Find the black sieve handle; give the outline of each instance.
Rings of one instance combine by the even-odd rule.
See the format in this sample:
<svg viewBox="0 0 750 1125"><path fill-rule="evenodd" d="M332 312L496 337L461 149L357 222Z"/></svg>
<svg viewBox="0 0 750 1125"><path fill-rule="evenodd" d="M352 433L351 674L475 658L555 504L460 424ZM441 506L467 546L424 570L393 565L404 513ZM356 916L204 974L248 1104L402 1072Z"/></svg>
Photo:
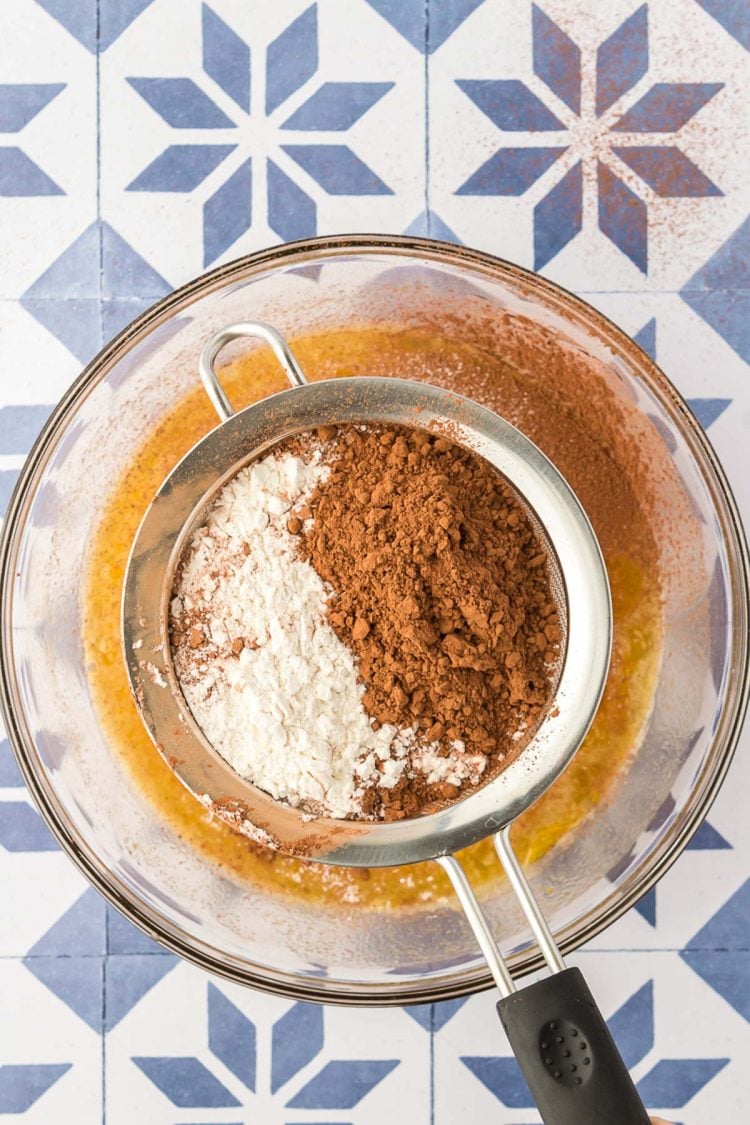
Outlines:
<svg viewBox="0 0 750 1125"><path fill-rule="evenodd" d="M568 968L509 995L498 1002L497 1010L545 1125L649 1125L649 1118L615 1043L581 972L576 968Z"/></svg>

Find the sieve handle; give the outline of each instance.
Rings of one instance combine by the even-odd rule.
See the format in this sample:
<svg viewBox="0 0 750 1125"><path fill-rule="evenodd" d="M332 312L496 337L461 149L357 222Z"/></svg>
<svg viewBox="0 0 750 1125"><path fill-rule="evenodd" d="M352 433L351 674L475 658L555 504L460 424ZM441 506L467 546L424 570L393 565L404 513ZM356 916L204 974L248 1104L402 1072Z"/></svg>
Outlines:
<svg viewBox="0 0 750 1125"><path fill-rule="evenodd" d="M503 997L497 1004L499 1016L545 1125L649 1125L649 1118L623 1060L581 972L576 968L568 968Z"/></svg>
<svg viewBox="0 0 750 1125"><path fill-rule="evenodd" d="M306 385L307 380L297 360L286 341L273 327L262 322L249 321L230 325L216 333L208 340L203 349L199 361L199 373L205 389L222 422L228 420L235 412L220 382L214 366L220 351L229 343L240 338L251 338L260 339L269 345L284 371L291 387Z"/></svg>
<svg viewBox="0 0 750 1125"><path fill-rule="evenodd" d="M502 996L496 1008L545 1125L649 1125L649 1119L633 1082L581 972L576 968L566 968L559 948L511 844L508 825L494 836L495 848L512 889L552 974L526 988L517 989L494 937L488 921L459 862L451 854L436 858L450 879Z"/></svg>

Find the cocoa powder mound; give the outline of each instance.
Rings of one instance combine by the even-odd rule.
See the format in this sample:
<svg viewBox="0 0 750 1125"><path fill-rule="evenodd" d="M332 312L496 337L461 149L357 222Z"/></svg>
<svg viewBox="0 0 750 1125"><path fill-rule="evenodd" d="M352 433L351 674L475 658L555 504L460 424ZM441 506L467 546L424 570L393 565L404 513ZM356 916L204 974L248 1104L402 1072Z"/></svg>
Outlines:
<svg viewBox="0 0 750 1125"><path fill-rule="evenodd" d="M340 639L354 651L365 688L364 705L374 723L416 728L427 743L437 743L446 757L456 740L487 759L483 782L520 750L531 735L550 700L562 634L545 552L519 496L486 460L446 438L407 428L346 426L331 440L330 474L310 499L315 521L299 542L301 551L332 589L327 608L329 620ZM430 809L478 783L428 785L409 771L393 789L377 787L368 794L366 814L389 819Z"/></svg>

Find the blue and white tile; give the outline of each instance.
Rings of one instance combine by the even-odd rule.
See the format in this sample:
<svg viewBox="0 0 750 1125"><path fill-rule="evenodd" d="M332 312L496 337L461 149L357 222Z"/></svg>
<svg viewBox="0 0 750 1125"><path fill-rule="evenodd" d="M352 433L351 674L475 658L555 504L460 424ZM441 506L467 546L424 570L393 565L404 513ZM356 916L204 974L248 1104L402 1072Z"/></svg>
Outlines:
<svg viewBox="0 0 750 1125"><path fill-rule="evenodd" d="M211 978L185 964L180 964L159 984L108 1034L106 1063L107 1121L112 1125L128 1124L136 1116L145 1121L172 1119L218 1124L248 1119L272 1122L368 1122L380 1121L395 1105L417 1125L429 1121L429 1037L420 1033L409 1016L400 1010L361 1012L286 1001L258 994Z"/></svg>
<svg viewBox="0 0 750 1125"><path fill-rule="evenodd" d="M581 954L572 959L583 971L648 1107L686 1125L700 1125L713 1120L742 1121L742 1056L750 1045L750 1027L745 1020L686 966L674 952ZM435 1125L480 1118L507 1125L539 1122L539 1117L509 1049L494 1009L495 995L485 994L469 999L435 1034Z"/></svg>
<svg viewBox="0 0 750 1125"><path fill-rule="evenodd" d="M50 406L58 400L79 372L82 364L59 337L41 324L19 301L0 301L0 368L3 374L0 390L0 402L14 406L46 404ZM61 318L67 313L70 320L70 304L57 298L44 303L57 309Z"/></svg>
<svg viewBox="0 0 750 1125"><path fill-rule="evenodd" d="M685 284L681 290L681 298L705 323L712 327L745 363L750 363L750 215L714 251L711 256Z"/></svg>
<svg viewBox="0 0 750 1125"><path fill-rule="evenodd" d="M748 366L741 354L692 309L678 294L590 293L582 295L649 350L701 421L730 478L737 501L745 514L750 513L750 483L743 469L746 458L745 448L736 436L748 422L746 405ZM639 905L592 942L594 949L681 949L745 882L750 844L750 825L741 810L742 795L750 784L750 733L745 731L727 779L704 824L675 865ZM692 892L696 884L703 889L698 897ZM743 281L737 272L731 280Z"/></svg>
<svg viewBox="0 0 750 1125"><path fill-rule="evenodd" d="M88 887L87 882L55 843L41 819L26 798L20 794L13 799L0 801L0 881L8 904L0 915L0 956L25 956L46 933L76 902Z"/></svg>
<svg viewBox="0 0 750 1125"><path fill-rule="evenodd" d="M0 369L4 373L0 390L0 519L5 512L9 498L27 454L52 407L78 372L80 364L58 338L42 325L17 301L0 300ZM44 310L48 314L51 306L57 311L63 323L71 324L71 312L64 301L57 299L45 303Z"/></svg>
<svg viewBox="0 0 750 1125"><path fill-rule="evenodd" d="M750 834L743 811L743 796L750 781L750 740L747 731L742 738L725 783L707 817L677 861L635 908L591 942L587 948L594 950L653 949L677 950L704 946L715 939L714 949L749 949L750 943L741 935L747 931L750 914L750 900L744 892L748 874L747 856L750 852ZM730 917L738 920L740 936L728 942L727 934L738 934L737 925L726 929Z"/></svg>
<svg viewBox="0 0 750 1125"><path fill-rule="evenodd" d="M716 327L709 323L687 302L685 294L624 294L586 293L581 295L649 349L652 343L656 360L701 420L729 478L742 513L747 518L750 513L750 480L744 468L744 450L736 435L749 424L747 398L750 352L750 343L744 337L746 322L722 324L716 315ZM734 306L741 307L745 296L740 277L738 288L687 294L690 298L706 296L716 297L711 316L723 304L730 315Z"/></svg>
<svg viewBox="0 0 750 1125"><path fill-rule="evenodd" d="M104 219L161 275L176 285L216 264L262 246L314 234L366 229L386 231L402 230L424 206L424 69L415 51L364 0L312 3L296 0L250 8L239 0L203 4L197 0L156 0L102 57L102 207Z"/></svg>
<svg viewBox="0 0 750 1125"><path fill-rule="evenodd" d="M29 284L96 215L97 152L96 129L96 61L36 4L21 0L5 0L3 7L3 30L0 43L0 213L5 231L14 233L12 253L4 252L0 283L0 298L19 298Z"/></svg>
<svg viewBox="0 0 750 1125"><path fill-rule="evenodd" d="M33 805L24 786L7 739L0 738L0 878L6 905L0 916L0 957L20 957L29 953L44 937L50 927L69 911L88 888L87 882L60 849ZM15 471L0 467L0 488L4 485L6 477L15 477ZM8 464L10 457L0 455L0 466ZM95 951L103 954L104 948Z"/></svg>
<svg viewBox="0 0 750 1125"><path fill-rule="evenodd" d="M744 470L745 451L736 438L737 432L750 424L747 409L747 395L750 355L750 338L741 313L750 276L743 277L744 243L737 242L736 254L739 265L725 289L684 291L680 294L650 293L646 294L582 293L583 297L649 349L652 343L657 363L691 405L693 410L702 421L728 475L739 506L746 518L750 513L750 480ZM702 299L709 296L716 299L706 314L714 317L716 328L698 313ZM730 323L720 320L722 306Z"/></svg>
<svg viewBox="0 0 750 1125"><path fill-rule="evenodd" d="M721 27L741 45L750 52L750 14L745 4L736 2L736 0L696 0L703 10L717 21Z"/></svg>
<svg viewBox="0 0 750 1125"><path fill-rule="evenodd" d="M95 220L37 277L24 293L20 302L23 310L33 318L78 361L74 369L88 362L101 346L148 307L171 290L171 286L104 220ZM56 369L64 376L66 365L59 363Z"/></svg>
<svg viewBox="0 0 750 1125"><path fill-rule="evenodd" d="M432 55L485 0L431 0L425 5L421 0L367 0L371 7L399 33L420 55Z"/></svg>
<svg viewBox="0 0 750 1125"><path fill-rule="evenodd" d="M51 1122L79 1122L83 1125L92 1125L101 1121L102 1109L101 1038L95 1032L28 972L21 962L13 960L0 961L0 988L3 998L5 1016L0 1025L0 1114L24 1121L25 1125L47 1125ZM101 960L97 968L101 974Z"/></svg>
<svg viewBox="0 0 750 1125"><path fill-rule="evenodd" d="M703 419L746 516L750 515L746 454L750 236L746 99L750 16L732 0L613 0L594 6L560 0L528 0L431 0L428 21L423 0L285 0L264 7L228 0L6 0L0 56L0 149L22 152L0 157L0 221L12 234L0 281L0 495L6 498L45 412L107 336L174 284L250 249L296 235L358 229L432 233L534 265L534 208L541 214L537 261L545 275L576 289L644 343ZM12 1018L0 1026L0 1114L32 1122L102 1121L101 1085L108 1082L107 1120L230 1125L254 1119L290 1125L381 1121L389 1112L427 1122L433 1084L436 1125L485 1115L506 1125L539 1121L523 1100L497 1026L491 994L418 1012L324 1010L265 997L208 978L158 948L103 903L59 850L20 786L5 744L0 743L0 879L9 909L0 918L0 990ZM750 783L747 734L725 786L692 844L654 891L579 957L654 1108L686 1125L743 1120L750 989L748 831L743 799ZM575 177L554 192L579 155L597 155L575 119L569 61L583 48L584 96L594 103L598 49L609 41L630 47L613 73L618 100L602 113L604 147L677 147L693 164L607 157L622 187L612 189L601 229L596 191L584 193L582 231L557 248L549 232L576 226ZM238 145L193 191L126 190L171 145ZM569 129L498 127L480 86L458 86L455 80L521 83ZM571 149L543 171L544 157L514 157L463 194L459 191L499 149L565 147ZM102 84L101 212L97 208L97 64ZM624 114L655 112L646 134L612 128ZM425 71L430 83L429 183L425 180ZM127 79L188 79L181 87L130 83ZM266 194L269 160L275 165L271 210ZM315 162L287 145L317 146ZM629 222L615 211L618 201L635 211ZM348 149L357 161L322 146Z"/></svg>
<svg viewBox="0 0 750 1125"><path fill-rule="evenodd" d="M79 44L93 55L107 50L112 44L154 0L36 0L48 15L70 34Z"/></svg>
<svg viewBox="0 0 750 1125"><path fill-rule="evenodd" d="M430 205L463 241L526 265L575 290L677 290L744 217L750 203L745 166L750 150L750 127L745 109L750 60L743 48L697 5L671 0L652 5L620 0L597 6L559 2L486 0L429 60L430 169L428 193Z"/></svg>

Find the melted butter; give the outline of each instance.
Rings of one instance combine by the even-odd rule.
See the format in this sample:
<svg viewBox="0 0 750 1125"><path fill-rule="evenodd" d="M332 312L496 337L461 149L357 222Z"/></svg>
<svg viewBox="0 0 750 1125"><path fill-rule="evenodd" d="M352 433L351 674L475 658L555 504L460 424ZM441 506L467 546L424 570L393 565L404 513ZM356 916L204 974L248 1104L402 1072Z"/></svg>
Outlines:
<svg viewBox="0 0 750 1125"><path fill-rule="evenodd" d="M131 698L121 650L119 614L124 569L131 544L147 505L174 464L218 421L203 391L198 385L143 443L110 498L91 548L85 594L84 637L89 683L102 726L142 793L173 830L225 873L273 891L331 903L344 902L377 909L429 904L451 893L445 875L433 864L365 871L331 868L278 855L269 858L219 821L212 820L175 777L149 739ZM631 555L617 545L610 545L599 528L613 595L615 627L612 662L603 700L586 741L556 784L514 823L512 835L519 857L528 863L541 857L614 792L617 780L637 746L651 708L660 655L660 614L657 584L635 538ZM426 368L433 382L443 381L431 372L437 356L447 362L442 343L425 333L381 328L341 331L297 339L292 344L304 370L320 378L363 373L424 377ZM236 409L286 386L274 359L264 349L225 368L222 381ZM498 381L521 378L516 372L492 371L493 359L465 345L451 345L451 385L493 405L489 395L475 390L496 376ZM468 876L479 886L500 877L492 843L488 839L461 854ZM527 394L541 393L531 385Z"/></svg>

